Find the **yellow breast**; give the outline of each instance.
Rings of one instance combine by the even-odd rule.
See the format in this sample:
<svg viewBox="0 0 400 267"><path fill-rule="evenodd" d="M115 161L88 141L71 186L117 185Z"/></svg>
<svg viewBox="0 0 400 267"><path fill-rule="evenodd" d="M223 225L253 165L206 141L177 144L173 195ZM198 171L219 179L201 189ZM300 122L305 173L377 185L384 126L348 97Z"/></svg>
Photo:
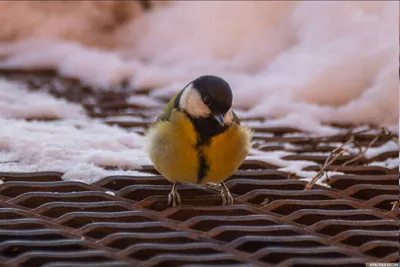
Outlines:
<svg viewBox="0 0 400 267"><path fill-rule="evenodd" d="M244 160L247 155L251 145L251 131L244 127L239 126L239 125L235 123L223 133L212 138L210 144L202 147L201 148L202 153L206 156L207 163L209 164L206 176L202 183L206 183L210 182L217 183L221 183L235 172Z"/></svg>
<svg viewBox="0 0 400 267"><path fill-rule="evenodd" d="M195 148L195 145L197 141L197 135L193 125L184 113L174 110L171 115L171 121L162 121L155 124L149 131L147 135L149 139L149 145L148 149L150 157L156 169L170 181L174 181L182 183L196 183L197 179L197 172L199 165L198 154Z"/></svg>
<svg viewBox="0 0 400 267"><path fill-rule="evenodd" d="M198 135L193 125L184 113L174 110L171 115L170 122L158 122L150 129L147 135L149 139L149 155L156 169L171 182L188 183L198 183L198 172L200 164L199 153L201 153L205 156L207 167L205 176L201 183L213 182L218 183L222 182L235 172L245 158L250 147L251 134L250 130L244 127L234 124L224 132L212 138L209 143L197 148Z"/></svg>

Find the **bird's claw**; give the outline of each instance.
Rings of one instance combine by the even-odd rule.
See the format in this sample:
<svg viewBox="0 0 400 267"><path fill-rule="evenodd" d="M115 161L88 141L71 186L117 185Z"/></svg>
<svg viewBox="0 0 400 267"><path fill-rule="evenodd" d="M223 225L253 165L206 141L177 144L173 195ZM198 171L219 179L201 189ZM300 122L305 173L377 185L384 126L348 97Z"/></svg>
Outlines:
<svg viewBox="0 0 400 267"><path fill-rule="evenodd" d="M222 205L233 205L234 201L234 200L229 190L224 183L221 183L221 189Z"/></svg>
<svg viewBox="0 0 400 267"><path fill-rule="evenodd" d="M170 206L174 207L178 205L181 205L181 199L180 195L177 190L176 187L176 185L175 182L171 191L168 196L168 204L166 205Z"/></svg>
<svg viewBox="0 0 400 267"><path fill-rule="evenodd" d="M171 206L171 202L172 203L172 207L174 207L178 205L181 205L181 199L179 193L176 191L171 191L168 196L168 206Z"/></svg>

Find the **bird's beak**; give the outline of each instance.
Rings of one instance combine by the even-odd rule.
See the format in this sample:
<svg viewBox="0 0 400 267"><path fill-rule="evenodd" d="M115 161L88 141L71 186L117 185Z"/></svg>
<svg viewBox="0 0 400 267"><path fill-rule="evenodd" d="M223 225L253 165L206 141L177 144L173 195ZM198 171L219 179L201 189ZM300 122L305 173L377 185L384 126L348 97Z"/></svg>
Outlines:
<svg viewBox="0 0 400 267"><path fill-rule="evenodd" d="M214 119L219 122L221 126L224 126L225 125L224 120L224 116L222 114L218 113L219 114L214 115Z"/></svg>

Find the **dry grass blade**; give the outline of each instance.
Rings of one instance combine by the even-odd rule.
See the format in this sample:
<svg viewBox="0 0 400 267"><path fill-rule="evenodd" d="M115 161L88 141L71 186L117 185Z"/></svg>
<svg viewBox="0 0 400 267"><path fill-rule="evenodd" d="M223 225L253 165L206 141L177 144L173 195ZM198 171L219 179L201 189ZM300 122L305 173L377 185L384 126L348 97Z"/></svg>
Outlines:
<svg viewBox="0 0 400 267"><path fill-rule="evenodd" d="M329 138L331 137L307 137L307 139L306 140L311 143L311 144L315 146L319 144L317 143L324 142L329 142ZM355 135L364 133L371 130L370 128L366 128L368 129L364 129L357 132L353 132L353 129L350 129L344 134L343 138L345 141L348 137L353 138L354 138Z"/></svg>
<svg viewBox="0 0 400 267"><path fill-rule="evenodd" d="M391 134L391 132L384 128L381 129L381 130L368 145L365 149L360 152L356 157L347 161L342 164L342 166L345 166L351 163L355 163L356 162L364 156L368 149L374 145L379 139L380 137L385 136L390 136Z"/></svg>
<svg viewBox="0 0 400 267"><path fill-rule="evenodd" d="M312 178L312 180L308 182L304 189L307 190L311 189L314 184L318 181L318 179L322 177L323 173L327 167L328 167L333 164L333 162L345 152L345 150L342 150L335 156L326 164L322 167L320 171Z"/></svg>
<svg viewBox="0 0 400 267"><path fill-rule="evenodd" d="M349 145L347 144L353 143L355 142L354 135L352 135L348 141L344 143L340 146L334 149L331 153L330 157L334 156L332 155L338 152L339 150L344 148L344 146Z"/></svg>
<svg viewBox="0 0 400 267"><path fill-rule="evenodd" d="M390 210L388 213L394 216L399 216L400 214L400 203L399 201L396 201L389 203L392 204L391 212Z"/></svg>
<svg viewBox="0 0 400 267"><path fill-rule="evenodd" d="M399 201L396 201L389 203L393 205L391 211L392 211L399 208L400 206Z"/></svg>
<svg viewBox="0 0 400 267"><path fill-rule="evenodd" d="M264 199L263 202L260 203L260 206L264 206L268 205L269 201L268 197Z"/></svg>
<svg viewBox="0 0 400 267"><path fill-rule="evenodd" d="M309 190L310 189L311 189L314 184L323 176L323 171L335 161L331 161L332 157L333 158L336 160L345 150L340 151L340 155L339 154L335 156L333 155L335 154L345 146L355 141L354 136L353 134L348 141L344 143L340 146L334 149L326 159L323 165L323 166L317 175L306 185L305 189Z"/></svg>

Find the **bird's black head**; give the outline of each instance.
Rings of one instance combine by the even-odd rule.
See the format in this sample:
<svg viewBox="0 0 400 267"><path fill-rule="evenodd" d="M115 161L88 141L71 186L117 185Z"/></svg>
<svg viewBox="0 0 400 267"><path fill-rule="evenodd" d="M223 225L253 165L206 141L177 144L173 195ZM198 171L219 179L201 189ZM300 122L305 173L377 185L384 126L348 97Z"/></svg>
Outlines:
<svg viewBox="0 0 400 267"><path fill-rule="evenodd" d="M232 123L233 117L231 108L232 104L232 92L228 83L220 77L209 75L205 75L194 80L183 89L179 98L179 108L185 111L191 118L202 119L211 119L223 126L228 126Z"/></svg>
<svg viewBox="0 0 400 267"><path fill-rule="evenodd" d="M210 75L206 75L200 77L196 79L192 82L193 86L199 93L204 104L208 106L210 110L213 115L220 114L225 115L231 107L232 103L232 93L231 89L229 85L226 81L219 77Z"/></svg>
<svg viewBox="0 0 400 267"><path fill-rule="evenodd" d="M228 83L220 77L208 75L204 75L194 80L185 87L177 98L175 106L186 113L193 123L197 131L200 135L202 142L205 142L212 137L225 131L233 122L233 113L231 108L232 102L232 92Z"/></svg>

